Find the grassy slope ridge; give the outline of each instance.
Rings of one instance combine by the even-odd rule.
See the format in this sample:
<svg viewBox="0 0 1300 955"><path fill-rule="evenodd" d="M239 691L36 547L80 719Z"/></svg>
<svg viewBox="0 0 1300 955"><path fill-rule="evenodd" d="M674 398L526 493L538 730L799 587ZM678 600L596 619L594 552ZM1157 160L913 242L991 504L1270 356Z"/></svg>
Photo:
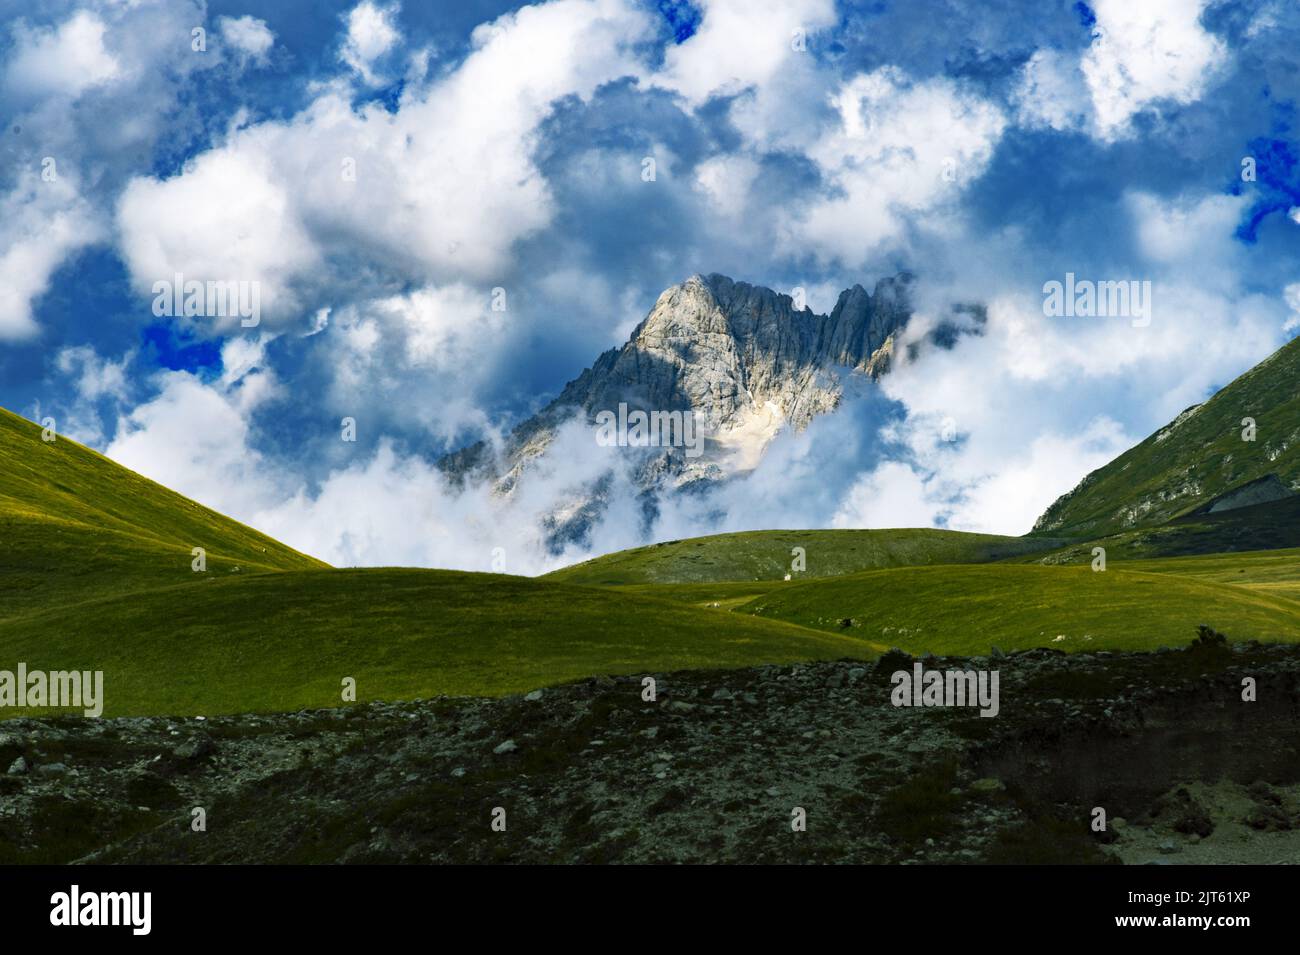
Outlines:
<svg viewBox="0 0 1300 955"><path fill-rule="evenodd" d="M732 533L661 543L613 553L552 572L543 579L594 585L689 584L723 581L780 580L790 571L793 547L800 546L806 550L806 570L793 575L798 578L822 578L873 569L911 565L980 563L1043 551L1063 542L931 529L843 530L775 530Z"/></svg>
<svg viewBox="0 0 1300 955"><path fill-rule="evenodd" d="M1111 565L1114 569L1130 569L1146 573L1165 573L1184 577L1202 579L1277 595L1300 601L1300 549L1262 551L1254 553L1143 560L1134 563L1118 562Z"/></svg>
<svg viewBox="0 0 1300 955"><path fill-rule="evenodd" d="M356 678L359 701L414 699L444 694L496 696L599 674L652 673L699 667L724 667L873 656L883 649L855 635L829 634L788 624L601 590L498 575L407 569L370 569L271 573L218 579L202 586L175 587L57 609L0 623L0 644L7 659L26 661L31 669L103 669L107 715L200 715L341 705L341 680Z"/></svg>
<svg viewBox="0 0 1300 955"><path fill-rule="evenodd" d="M1215 394L1211 399L1088 476L1075 489L1052 504L1036 526L1041 532L1074 536L1099 536L1133 527L1161 524L1237 486L1272 473L1292 488L1300 484L1300 381L1300 339L1294 340ZM1242 440L1244 418L1253 418L1258 428L1255 442Z"/></svg>
<svg viewBox="0 0 1300 955"><path fill-rule="evenodd" d="M43 442L39 426L0 408L0 618L56 605L126 591L184 583L199 584L203 578L191 571L191 548L202 547L207 551L209 575L230 574L237 565L243 571L323 568L327 565L155 483L64 437Z"/></svg>
<svg viewBox="0 0 1300 955"><path fill-rule="evenodd" d="M1120 532L1017 560L1047 564L1092 563L1092 549L1097 546L1105 547L1108 560L1135 560L1217 554L1245 553L1275 549L1291 549L1300 547L1300 495L1290 498L1213 514L1187 515L1155 527L1147 527Z"/></svg>
<svg viewBox="0 0 1300 955"><path fill-rule="evenodd" d="M1146 649L1186 644L1203 622L1227 633L1233 640L1300 641L1300 603L1276 592L1219 583L1209 576L1199 578L1134 570L1140 563L1095 573L1088 568L1009 564L898 568L790 585L751 599L735 610L834 632L846 632L917 653L986 654L994 644L1004 650L1049 646L1065 650Z"/></svg>

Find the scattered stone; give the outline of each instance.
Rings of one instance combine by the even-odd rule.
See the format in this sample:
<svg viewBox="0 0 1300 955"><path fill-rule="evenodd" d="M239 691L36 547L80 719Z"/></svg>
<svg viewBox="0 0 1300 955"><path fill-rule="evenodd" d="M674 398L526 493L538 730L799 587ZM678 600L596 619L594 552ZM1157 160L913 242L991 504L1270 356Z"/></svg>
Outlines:
<svg viewBox="0 0 1300 955"><path fill-rule="evenodd" d="M208 756L215 752L216 747L211 738L205 735L200 735L191 738L175 747L172 752L176 758L184 760L197 760Z"/></svg>
<svg viewBox="0 0 1300 955"><path fill-rule="evenodd" d="M1246 731L1254 752L1275 752L1284 767L1294 744L1294 714L1286 700L1300 682L1300 648L1266 646L1245 657L1225 654L1206 675L1154 654L1016 652L1002 668L1003 711L993 721L943 708L895 709L874 665L842 661L673 674L664 712L638 705L633 678L619 678L616 693L601 695L593 679L548 688L525 709L520 697L367 704L293 713L208 717L200 731L194 720L21 718L6 722L4 759L18 765L0 791L5 834L34 861L137 863L167 860L277 862L305 825L321 825L320 857L368 864L497 861L503 842L488 835L486 808L506 806L513 822L547 820L510 846L510 861L733 862L989 863L1027 839L1059 861L1201 861L1226 855L1280 862L1276 829L1300 826L1300 784L1257 784L1221 798L1196 780L1231 763ZM1097 762L1098 782L1140 780L1152 808L1130 822L1110 819L1111 840L1024 831L1032 812L1085 820L1096 798L1073 795L1071 769L1081 752ZM1174 725L1194 734L1209 755L1158 771L1143 761L1146 727ZM195 840L184 825L140 829L141 813L223 804L240 806L240 818ZM101 823L88 837L101 842L68 848L42 814L66 799L92 807ZM946 823L908 838L898 826L915 800L936 803ZM1204 706L1205 700L1236 699L1243 673L1259 678L1261 702L1249 708ZM796 805L809 811L809 837L789 838L789 814ZM1005 791L1004 779L1041 779L1014 799L972 797ZM932 656L928 668L971 668L971 659ZM205 737L220 759L180 757ZM1207 839L1195 810L1231 830ZM742 706L713 699L723 678L731 698L762 703ZM885 667L910 670L912 658L899 651ZM62 775L32 768L58 759L70 767ZM834 691L841 684L872 679L870 690ZM488 760L489 751L521 754L510 760Z"/></svg>

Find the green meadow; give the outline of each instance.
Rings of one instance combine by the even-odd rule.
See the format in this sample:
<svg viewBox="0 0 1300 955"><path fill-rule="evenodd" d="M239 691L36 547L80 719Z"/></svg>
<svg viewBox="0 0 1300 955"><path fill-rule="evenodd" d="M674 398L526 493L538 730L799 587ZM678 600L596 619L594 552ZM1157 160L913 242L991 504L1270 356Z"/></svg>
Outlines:
<svg viewBox="0 0 1300 955"><path fill-rule="evenodd" d="M796 576L822 578L881 568L995 561L1045 552L1068 542L1051 538L1023 538L930 529L851 530L774 530L733 533L660 543L606 555L547 574L545 579L597 585L676 584L716 581L755 581L779 579L791 571L795 547L804 549L804 567Z"/></svg>
<svg viewBox="0 0 1300 955"><path fill-rule="evenodd" d="M408 700L443 695L499 696L600 674L664 673L673 670L874 656L882 648L856 636L827 633L774 620L704 612L663 600L508 576L413 569L366 569L270 573L98 599L0 623L4 660L25 661L31 669L102 669L105 673L106 715L197 715L339 706L344 678L356 680L356 700Z"/></svg>
<svg viewBox="0 0 1300 955"><path fill-rule="evenodd" d="M1143 649L1184 644L1206 623L1236 640L1300 640L1300 550L1271 550L1138 560L1116 558L1099 574L1086 564L1090 541L1035 537L1015 538L922 529L749 532L670 542L611 554L537 578L398 568L337 570L129 471L66 438L45 442L38 426L0 410L0 670L103 670L106 715L201 715L340 706L345 679L355 681L357 701L514 694L585 677L849 658L869 660L895 645L913 653L982 654L1040 646L1066 650ZM206 552L206 570L192 569L196 546ZM8 707L3 718L26 714Z"/></svg>
<svg viewBox="0 0 1300 955"><path fill-rule="evenodd" d="M1300 640L1300 601L1274 593L1199 577L1141 571L1136 563L1096 573L1089 568L1008 564L902 568L805 583L764 594L737 607L732 611L834 632L854 633L913 652L967 655L987 654L994 645L1005 651L1045 646L1066 650L1145 650L1187 644L1204 623L1238 640L1289 642Z"/></svg>

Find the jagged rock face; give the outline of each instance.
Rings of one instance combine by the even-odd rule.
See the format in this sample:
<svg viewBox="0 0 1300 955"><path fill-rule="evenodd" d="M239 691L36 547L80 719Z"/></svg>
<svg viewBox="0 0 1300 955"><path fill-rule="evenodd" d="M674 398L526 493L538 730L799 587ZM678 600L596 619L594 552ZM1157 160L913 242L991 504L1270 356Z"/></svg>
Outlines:
<svg viewBox="0 0 1300 955"><path fill-rule="evenodd" d="M1261 504L1270 503L1291 498L1296 495L1274 474L1268 474L1261 478L1254 480L1218 497L1197 509L1193 513L1216 514Z"/></svg>
<svg viewBox="0 0 1300 955"><path fill-rule="evenodd" d="M454 480L490 479L499 493L510 494L533 462L546 451L561 424L578 414L593 422L602 411L616 412L621 404L635 410L692 412L705 438L703 453L695 458L679 447L655 449L641 461L636 481L646 490L682 488L725 479L755 468L767 445L784 427L802 431L815 416L834 410L842 398L846 374L857 372L874 379L888 371L895 337L908 321L910 273L879 281L871 294L859 284L843 292L829 316L795 308L791 296L717 275L696 275L664 292L624 346L604 353L539 414L517 427L499 460L481 443L444 459L442 466ZM572 500L557 502L557 513L577 515L572 521L559 518L546 522L555 540L580 539L600 510L591 506L592 489L578 488Z"/></svg>
<svg viewBox="0 0 1300 955"><path fill-rule="evenodd" d="M882 281L872 296L859 285L842 293L830 316L818 316L806 308L797 312L790 296L716 275L694 277L665 291L626 345L605 355L566 388L554 405L581 408L590 414L626 402L631 408L692 410L723 435L771 404L794 428L804 428L814 415L833 409L840 396L838 366L874 373L871 359L907 321L906 291L908 276Z"/></svg>

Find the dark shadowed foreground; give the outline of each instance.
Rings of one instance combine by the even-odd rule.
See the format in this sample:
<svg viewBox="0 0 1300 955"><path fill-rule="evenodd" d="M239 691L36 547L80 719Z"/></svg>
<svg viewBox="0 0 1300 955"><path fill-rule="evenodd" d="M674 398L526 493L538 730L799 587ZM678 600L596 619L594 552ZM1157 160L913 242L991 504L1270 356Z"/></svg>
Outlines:
<svg viewBox="0 0 1300 955"><path fill-rule="evenodd" d="M657 675L657 702L643 702L641 678L599 678L499 700L454 699L212 719L11 720L0 731L0 862L334 863L517 862L1283 862L1297 859L1300 837L1300 648L1247 644L1140 653L1063 654L1045 649L974 659L926 658L925 668L999 670L1000 711L985 719L973 708L897 708L890 703L890 673L914 664L899 652L872 664L850 661ZM1241 700L1246 677L1256 681L1255 702ZM797 808L806 812L806 831L792 831ZM193 831L196 806L203 809L207 831ZM1097 808L1106 811L1106 831L1093 831ZM504 832L491 826L497 809L504 810Z"/></svg>

